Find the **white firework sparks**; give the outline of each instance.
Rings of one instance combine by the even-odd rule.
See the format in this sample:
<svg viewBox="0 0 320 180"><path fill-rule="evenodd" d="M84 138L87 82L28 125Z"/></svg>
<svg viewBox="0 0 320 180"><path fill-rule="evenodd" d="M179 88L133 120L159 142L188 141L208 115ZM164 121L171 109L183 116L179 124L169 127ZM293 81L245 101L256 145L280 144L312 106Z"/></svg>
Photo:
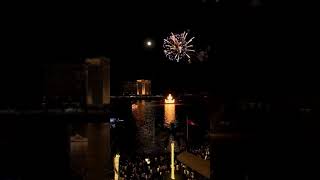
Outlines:
<svg viewBox="0 0 320 180"><path fill-rule="evenodd" d="M187 40L187 37L188 33L184 32L180 34L177 34L171 33L171 35L165 39L164 38L164 42L163 46L165 55L171 60L174 60L178 62L183 59L187 59L189 63L190 61L190 55L187 53L194 52L196 51L190 48L194 47L193 46L191 43L194 38L193 36L190 40Z"/></svg>

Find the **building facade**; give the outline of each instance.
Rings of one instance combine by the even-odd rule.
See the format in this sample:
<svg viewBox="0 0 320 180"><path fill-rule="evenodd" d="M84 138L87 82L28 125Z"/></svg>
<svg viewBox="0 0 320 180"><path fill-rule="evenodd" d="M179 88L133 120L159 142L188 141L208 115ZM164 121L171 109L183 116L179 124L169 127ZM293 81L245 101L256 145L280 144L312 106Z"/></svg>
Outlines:
<svg viewBox="0 0 320 180"><path fill-rule="evenodd" d="M106 58L94 58L90 59L86 59L85 64L86 62L87 67L86 72L86 97L87 105L94 105L99 106L103 105L110 104L110 60Z"/></svg>
<svg viewBox="0 0 320 180"><path fill-rule="evenodd" d="M62 107L64 103L69 103L73 102L74 103L81 104L82 107L85 106L85 84L86 76L85 72L86 66L83 64L53 64L45 66L45 70L44 87L43 101L48 104L48 108L53 108Z"/></svg>
<svg viewBox="0 0 320 180"><path fill-rule="evenodd" d="M151 80L147 80L142 79L138 80L137 81L137 95L151 95Z"/></svg>
<svg viewBox="0 0 320 180"><path fill-rule="evenodd" d="M146 95L150 95L152 94L151 89L151 80L147 80L141 79L140 80L132 81L127 81L122 83L122 95L137 95L141 96Z"/></svg>
<svg viewBox="0 0 320 180"><path fill-rule="evenodd" d="M100 58L94 58L86 59L85 63L71 64L61 64L47 65L45 68L44 95L43 99L51 108L64 107L64 104L71 104L69 103L77 104L81 107L90 106L101 106L106 105L110 103L110 60L101 56Z"/></svg>
<svg viewBox="0 0 320 180"><path fill-rule="evenodd" d="M122 95L136 95L137 91L137 83L134 81L125 81L127 82L122 82L122 86L121 89Z"/></svg>

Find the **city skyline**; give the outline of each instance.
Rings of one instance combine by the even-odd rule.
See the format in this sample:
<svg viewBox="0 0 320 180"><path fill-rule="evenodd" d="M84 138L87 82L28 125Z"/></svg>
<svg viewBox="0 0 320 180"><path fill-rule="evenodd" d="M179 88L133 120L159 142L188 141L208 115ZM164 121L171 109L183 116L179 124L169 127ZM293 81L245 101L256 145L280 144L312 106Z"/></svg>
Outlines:
<svg viewBox="0 0 320 180"><path fill-rule="evenodd" d="M311 55L304 41L286 34L286 32L297 31L294 27L294 23L290 22L288 26L282 23L283 19L280 12L271 10L281 10L281 6L270 7L262 0L260 6L254 6L246 1L238 4L242 6L233 6L232 1L222 1L216 4L209 0L191 2L177 1L173 2L165 1L152 4L141 2L137 3L137 8L124 7L120 3L88 9L87 13L79 13L76 20L72 20L73 16L67 13L68 8L60 12L59 16L54 16L50 10L42 15L47 18L45 22L39 17L30 18L27 28L21 29L18 25L28 19L27 15L16 21L17 25L6 26L16 30L14 36L9 36L3 39L3 56L8 58L1 67L1 76L4 83L4 94L14 95L19 94L24 97L28 94L40 94L42 86L38 83L44 80L39 74L43 74L41 67L45 64L74 63L79 64L87 58L104 56L111 59L111 83L119 83L124 80L143 79L153 79L154 89L165 87L166 88L174 87L181 88L185 87L210 89L214 87L216 92L229 93L246 93L246 91L261 93L268 93L281 91L280 93L297 90L297 86L303 89L311 89L312 83L303 82L303 80L314 76L309 76L308 64L305 60ZM198 53L202 50L208 49L208 56L206 61L185 64L172 62L165 57L162 47L163 39L173 32L182 32L190 30L190 35L194 37L195 48ZM153 41L153 48L146 47L145 42L149 39ZM18 89L22 86L27 88L22 95ZM119 10L116 14L112 14L109 9ZM297 63L292 61L295 56L300 58ZM10 81L18 81L22 84L9 83ZM305 72L297 75L296 72Z"/></svg>

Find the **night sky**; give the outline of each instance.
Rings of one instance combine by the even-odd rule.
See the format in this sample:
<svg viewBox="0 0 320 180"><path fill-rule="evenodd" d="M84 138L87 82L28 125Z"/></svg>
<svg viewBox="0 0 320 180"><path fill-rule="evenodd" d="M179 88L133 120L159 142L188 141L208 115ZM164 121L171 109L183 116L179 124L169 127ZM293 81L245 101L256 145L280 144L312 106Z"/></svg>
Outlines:
<svg viewBox="0 0 320 180"><path fill-rule="evenodd" d="M308 14L296 13L290 4L268 2L261 0L257 2L249 0L239 1L225 0L215 4L213 0L173 1L168 1L151 2L110 2L102 4L49 4L36 9L16 8L3 19L2 46L2 56L1 77L5 83L4 88L8 94L17 94L21 86L25 87L25 92L39 94L42 80L40 65L51 63L81 63L86 57L105 56L111 58L111 82L116 84L122 81L140 78L152 79L154 88L161 92L173 88L181 89L186 88L202 90L211 87L223 92L237 93L251 91L280 91L287 92L284 87L291 90L296 88L310 89L310 82L316 71L308 68L312 67L307 61L313 57L315 48L307 40L315 41L314 35L316 31L312 22L312 11ZM208 59L203 62L195 62L190 65L170 62L165 58L162 48L163 39L171 32L181 32L190 30L190 35L195 37L194 44L198 53L210 47ZM156 44L153 49L145 49L144 42L149 38Z"/></svg>
<svg viewBox="0 0 320 180"><path fill-rule="evenodd" d="M22 74L27 86L34 81L33 86L39 87L38 83L42 80L38 67L42 64L69 63L82 63L86 57L104 56L111 59L111 82L116 86L123 80L133 80L141 78L154 80L153 87L161 91L173 86L180 88L192 81L199 81L193 80L199 72L190 66L170 62L164 55L162 47L163 40L172 32L180 33L190 30L189 37L195 36L194 44L197 52L205 49L210 45L214 45L212 38L215 34L211 31L214 27L213 9L212 2L204 3L200 1L193 2L177 1L162 1L153 3L140 2L130 3L126 2L126 7L120 2L116 3L112 2L105 4L86 5L82 8L77 9L63 6L59 6L59 11L49 10L49 7L39 10L34 15L19 16L13 28L8 28L8 33L12 34L12 29L16 32L10 37L6 37L8 42L15 48L8 47L8 56L14 60L6 61L11 64L3 69L19 80ZM155 45L152 49L146 48L145 43L146 39L151 39ZM15 62L19 62L20 66L17 70Z"/></svg>
<svg viewBox="0 0 320 180"><path fill-rule="evenodd" d="M89 57L105 56L111 59L111 95L119 93L119 86L122 81L140 79L152 79L153 93L182 92L192 91L198 93L204 91L209 91L209 101L211 105L218 104L217 99L231 106L243 97L269 102L275 105L275 111L271 111L271 116L259 110L245 115L256 117L256 113L272 121L262 122L254 118L251 126L264 131L254 132L263 136L254 139L262 144L250 146L248 153L252 152L262 158L255 158L257 164L253 163L252 180L257 175L275 177L283 177L279 173L284 177L302 175L300 179L309 179L313 175L310 171L318 172L313 164L319 153L317 146L319 130L316 125L319 118L319 53L319 7L304 1L292 2L273 0L140 0L109 0L99 4L77 2L63 3L42 1L33 3L27 0L24 4L16 2L12 5L1 4L0 29L0 110L24 107L31 109L39 108L45 89L44 66L49 64L74 63L79 64ZM44 141L56 144L57 124L41 119L41 123L18 126L10 121L10 127L17 128L17 132L25 132L11 138L20 142L37 137L31 144L30 148L20 145L7 148L4 140L4 155L20 152L4 163L4 173L8 167L20 166L29 175L38 173L37 168L29 171L33 166L29 166L35 156L25 156L24 150L32 155L42 150L46 143L39 146L38 139L39 133L56 141ZM162 46L163 40L171 32L182 32L188 30L195 38L194 43L197 53L207 49L208 58L200 62L195 58L192 64L170 62L163 54ZM307 107L311 105L311 113L303 113L292 111L293 107ZM146 39L151 39L156 44L153 49L146 48L144 44ZM4 131L0 137L7 137L14 134L3 124ZM55 156L51 156L50 166L57 162ZM51 151L46 148L39 158ZM52 154L62 154L58 150ZM213 112L216 108L209 105ZM21 164L21 157L26 162ZM52 127L48 132L46 127ZM309 138L303 138L306 133ZM27 136L30 130L31 136ZM234 164L236 168L240 164Z"/></svg>

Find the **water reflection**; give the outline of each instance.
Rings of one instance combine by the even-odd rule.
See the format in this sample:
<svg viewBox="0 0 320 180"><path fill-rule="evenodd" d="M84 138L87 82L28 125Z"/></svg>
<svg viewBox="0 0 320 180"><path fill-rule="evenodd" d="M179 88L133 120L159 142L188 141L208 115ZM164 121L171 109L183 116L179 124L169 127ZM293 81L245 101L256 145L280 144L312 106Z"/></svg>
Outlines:
<svg viewBox="0 0 320 180"><path fill-rule="evenodd" d="M152 103L146 102L143 100L131 105L132 106L132 114L138 128L137 129L137 139L139 144L138 148L138 152L142 152L151 153L151 151L155 150L156 145L155 144L155 126L156 116L154 106L153 108Z"/></svg>
<svg viewBox="0 0 320 180"><path fill-rule="evenodd" d="M73 175L78 176L86 177L89 179L101 179L105 176L104 172L110 170L110 161L111 157L110 136L110 123L85 123L83 124L74 124L73 129L76 133L76 134L70 137L70 163ZM82 136L78 133L82 131Z"/></svg>
<svg viewBox="0 0 320 180"><path fill-rule="evenodd" d="M138 126L139 125L143 125L145 117L145 112L144 114L145 108L145 101L138 101L137 103L133 103L131 107L132 107L132 113L133 117L135 120Z"/></svg>
<svg viewBox="0 0 320 180"><path fill-rule="evenodd" d="M170 133L169 129L173 122L176 126L176 131L180 131L180 134L185 132L185 125L184 121L186 116L191 117L196 121L194 122L200 122L198 119L205 120L204 114L205 110L202 105L194 104L184 104L162 103L159 101L150 101L138 100L133 103L129 106L131 111L129 116L132 127L133 135L135 134L134 147L135 145L135 152L141 153L142 152L147 153L151 153L159 150L168 146L168 140ZM128 137L124 136L123 139L124 142L128 141ZM195 137L195 135L189 132L189 136ZM202 136L201 134L197 133L197 136ZM210 126L205 126L204 129L208 127ZM131 127L125 127L128 129Z"/></svg>
<svg viewBox="0 0 320 180"><path fill-rule="evenodd" d="M165 127L170 127L171 122L172 123L175 123L176 119L175 108L175 104L164 104L164 118L165 122L164 123Z"/></svg>
<svg viewBox="0 0 320 180"><path fill-rule="evenodd" d="M73 173L77 174L81 176L85 176L87 167L88 167L87 164L88 156L87 158L88 144L88 138L83 137L78 134L71 136L70 141L70 164L73 171Z"/></svg>

